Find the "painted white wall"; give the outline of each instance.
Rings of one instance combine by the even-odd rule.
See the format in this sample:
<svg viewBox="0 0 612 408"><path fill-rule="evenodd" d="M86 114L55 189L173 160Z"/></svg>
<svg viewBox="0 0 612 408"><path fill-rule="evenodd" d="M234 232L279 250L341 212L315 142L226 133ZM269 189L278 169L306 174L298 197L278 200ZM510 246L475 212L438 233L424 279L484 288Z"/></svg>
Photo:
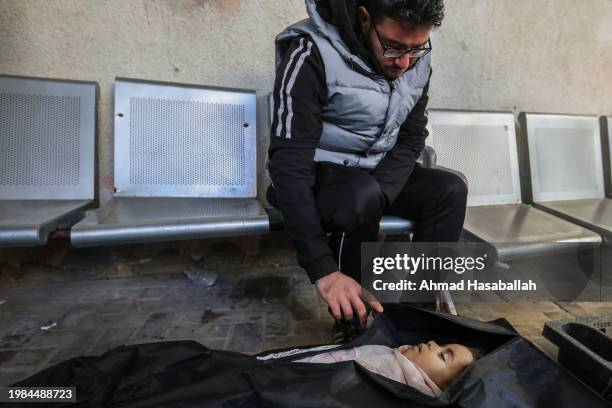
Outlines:
<svg viewBox="0 0 612 408"><path fill-rule="evenodd" d="M266 96L272 90L274 75L273 37L286 26L306 16L303 0L0 0L0 73L8 74L97 81L100 85L99 132L100 197L103 202L111 196L113 182L112 127L112 85L115 77L121 77L255 89L258 94L258 130L259 192L263 192L268 180L263 168L268 142L268 112ZM437 108L530 111L566 113L612 114L612 0L447 0L447 17L442 28L433 34L434 70L430 107Z"/></svg>

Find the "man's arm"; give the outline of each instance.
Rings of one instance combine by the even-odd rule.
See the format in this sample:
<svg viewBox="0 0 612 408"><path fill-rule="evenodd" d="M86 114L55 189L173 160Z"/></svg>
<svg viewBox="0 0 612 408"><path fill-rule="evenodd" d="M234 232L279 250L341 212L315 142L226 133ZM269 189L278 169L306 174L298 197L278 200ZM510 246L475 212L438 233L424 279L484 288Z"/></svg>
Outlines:
<svg viewBox="0 0 612 408"><path fill-rule="evenodd" d="M269 172L274 185L277 201L284 218L285 227L296 248L298 263L305 269L313 283L320 278L339 270L328 244L328 239L322 227L313 192L315 177L313 157L320 140L322 130L321 107L326 97L324 66L315 44L306 36L294 39L277 70L273 94L274 102L269 154Z"/></svg>
<svg viewBox="0 0 612 408"><path fill-rule="evenodd" d="M316 204L313 189L315 182L315 170L314 155L323 131L321 108L326 99L325 70L316 46L308 36L293 41L277 71L274 87L274 105L269 154L269 168L278 205L283 214L285 225L297 252L298 263L305 269L324 301L329 305L332 315L337 319L343 316L350 320L354 310L364 324L367 317L366 309L360 297L362 287L355 280L339 271L330 249ZM383 309L380 303L371 300L371 306L381 314Z"/></svg>
<svg viewBox="0 0 612 408"><path fill-rule="evenodd" d="M351 319L355 311L364 325L367 318L366 307L360 298L361 287L355 280L340 271L329 247L327 237L323 229L314 196L315 174L314 155L322 133L321 107L326 99L326 92L324 67L315 45L307 36L293 41L277 71L273 95L274 99L273 119L269 152L269 170L274 186L277 202L283 214L286 228L296 248L298 262L307 272L311 281L316 284L318 293L329 306L332 314L336 319L344 318ZM384 310L378 301L370 301L371 306L380 313Z"/></svg>
<svg viewBox="0 0 612 408"><path fill-rule="evenodd" d="M421 153L425 145L425 140L428 135L426 127L428 122L427 112L429 80L421 97L400 128L396 144L387 154L383 160L372 173L377 180L386 199L387 205L391 205L395 200L413 171L415 164Z"/></svg>

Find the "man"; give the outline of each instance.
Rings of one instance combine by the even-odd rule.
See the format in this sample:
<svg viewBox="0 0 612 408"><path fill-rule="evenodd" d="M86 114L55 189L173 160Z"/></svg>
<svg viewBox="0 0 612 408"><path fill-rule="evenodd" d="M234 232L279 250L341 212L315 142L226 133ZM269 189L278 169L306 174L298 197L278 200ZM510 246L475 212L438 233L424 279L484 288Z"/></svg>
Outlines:
<svg viewBox="0 0 612 408"><path fill-rule="evenodd" d="M268 189L268 201L282 211L287 230L296 248L298 262L306 271L335 319L351 321L356 313L359 322L364 324L367 318L367 309L361 297L360 274L360 242L376 241L381 217L387 214L414 220L413 242L450 242L458 240L464 221L467 192L464 182L452 173L424 168L415 163L424 147L427 119L426 110L431 69L431 28L440 26L444 16L443 0L305 0L309 18L287 28L276 37L277 69L274 90L274 106L268 166L273 185ZM383 307L373 300L370 305L380 313Z"/></svg>

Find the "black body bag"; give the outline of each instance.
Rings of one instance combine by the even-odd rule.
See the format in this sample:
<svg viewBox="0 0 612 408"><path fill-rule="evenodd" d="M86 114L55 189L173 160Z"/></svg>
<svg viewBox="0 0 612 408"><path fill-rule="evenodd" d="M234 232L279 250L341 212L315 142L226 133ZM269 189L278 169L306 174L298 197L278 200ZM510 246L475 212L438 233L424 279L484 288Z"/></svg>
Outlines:
<svg viewBox="0 0 612 408"><path fill-rule="evenodd" d="M51 406L168 407L430 407L607 407L608 403L514 331L508 322L502 319L487 323L402 305L386 305L384 314L377 316L365 334L341 349L369 344L386 345L392 347L434 340L440 344L458 343L484 350L486 354L462 372L438 398L429 397L412 388L371 372L352 361L330 364L294 363L290 361L330 350L332 346L287 349L251 356L233 352L211 350L194 341L163 342L116 348L99 357L78 357L55 365L21 382L15 386L75 386L78 402Z"/></svg>

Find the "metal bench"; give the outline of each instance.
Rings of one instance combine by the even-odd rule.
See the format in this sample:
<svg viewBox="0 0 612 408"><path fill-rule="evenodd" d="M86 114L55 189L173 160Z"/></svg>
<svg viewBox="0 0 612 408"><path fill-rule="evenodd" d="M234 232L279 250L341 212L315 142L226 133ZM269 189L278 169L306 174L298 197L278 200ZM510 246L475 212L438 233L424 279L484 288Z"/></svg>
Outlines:
<svg viewBox="0 0 612 408"><path fill-rule="evenodd" d="M76 247L165 241L267 233L269 229L268 215L256 199L256 100L254 91L218 88L123 79L117 79L115 85L115 117L114 174L115 192L111 200L99 209L88 213L84 219L72 228L71 241Z"/></svg>
<svg viewBox="0 0 612 408"><path fill-rule="evenodd" d="M604 170L604 185L607 197L612 197L612 126L612 117L606 117L604 116L600 118L600 124L602 136L602 151Z"/></svg>
<svg viewBox="0 0 612 408"><path fill-rule="evenodd" d="M488 243L496 260L505 262L567 250L571 243L600 242L600 237L589 230L522 203L514 115L510 113L429 110L429 118L431 133L426 143L435 149L438 163L457 170L466 175L469 185L468 205L464 227L464 235L467 240Z"/></svg>
<svg viewBox="0 0 612 408"><path fill-rule="evenodd" d="M594 231L601 235L606 243L612 241L612 199L605 198L600 127L598 117L584 116L555 115L520 113L519 118L521 129L521 142L526 153L525 172L529 182L525 183L527 199L537 207L557 216Z"/></svg>
<svg viewBox="0 0 612 408"><path fill-rule="evenodd" d="M6 76L0 77L0 247L27 247L44 245L53 231L69 227L83 217L84 208L94 200L95 147L97 83L87 82Z"/></svg>

